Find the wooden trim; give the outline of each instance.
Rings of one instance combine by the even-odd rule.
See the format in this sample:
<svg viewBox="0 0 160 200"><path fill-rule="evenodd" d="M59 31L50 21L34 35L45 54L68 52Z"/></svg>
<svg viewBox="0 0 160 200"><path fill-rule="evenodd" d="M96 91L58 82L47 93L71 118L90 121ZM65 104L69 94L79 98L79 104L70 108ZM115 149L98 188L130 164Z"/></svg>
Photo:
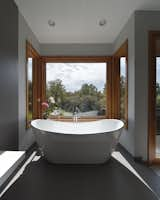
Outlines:
<svg viewBox="0 0 160 200"><path fill-rule="evenodd" d="M113 61L112 74L112 99L113 103L112 110L112 118L119 118L119 106L120 92L119 81L120 83L119 70L119 59L116 58L118 57L113 57Z"/></svg>
<svg viewBox="0 0 160 200"><path fill-rule="evenodd" d="M114 86L112 87L114 95L113 104L114 104L113 109L114 107L113 113L115 118L120 118L120 58L122 57L126 57L127 64L126 69L126 81L125 104L125 127L127 130L128 126L128 41L127 39L115 53L113 57L113 68L114 66L113 73L113 80Z"/></svg>
<svg viewBox="0 0 160 200"><path fill-rule="evenodd" d="M126 61L127 68L126 71L126 77L127 75L126 80L127 84L126 85L126 94L125 101L126 99L125 108L126 112L125 113L125 126L127 130L128 128L128 46L127 44L127 48Z"/></svg>
<svg viewBox="0 0 160 200"><path fill-rule="evenodd" d="M41 118L41 111L42 95L42 62L40 57L38 60L37 71L36 69L37 77L36 89L37 93L36 102L37 107L36 114L36 118Z"/></svg>
<svg viewBox="0 0 160 200"><path fill-rule="evenodd" d="M107 96L106 94L107 98L106 100L107 106L106 104L107 108L106 118L113 118L112 113L113 108L112 108L113 106L112 101L113 103L112 98L113 98L112 91L112 83L113 85L112 78L112 68L113 66L111 61L107 62L107 82L106 80L107 88L106 86L107 92L106 91Z"/></svg>
<svg viewBox="0 0 160 200"><path fill-rule="evenodd" d="M156 165L160 166L160 159L158 158L155 159L151 162L149 162L149 165Z"/></svg>
<svg viewBox="0 0 160 200"><path fill-rule="evenodd" d="M106 116L99 116L97 117L83 117L78 119L79 122L82 122L95 121L103 119L106 119ZM70 117L60 117L62 116L55 117L51 117L50 115L49 119L56 121L67 121L65 122L69 121L73 121L74 120Z"/></svg>
<svg viewBox="0 0 160 200"><path fill-rule="evenodd" d="M41 103L46 101L46 64L43 58L41 58L41 67L40 76L41 82L40 80L41 84L40 89ZM43 112L41 104L40 105L40 115L42 119Z"/></svg>
<svg viewBox="0 0 160 200"><path fill-rule="evenodd" d="M56 62L58 63L67 62L65 63L70 62L86 62L84 63L89 62L87 63L92 62L106 62L111 61L111 57L107 56L82 56L84 57L80 56L76 57L78 56L73 57L75 56L60 56L56 57L50 56L42 56L43 61L46 63L50 63L54 62L52 63Z"/></svg>
<svg viewBox="0 0 160 200"><path fill-rule="evenodd" d="M128 55L128 38L120 47L114 54L114 56L119 57L119 58L124 56L124 57Z"/></svg>
<svg viewBox="0 0 160 200"><path fill-rule="evenodd" d="M28 119L28 103L29 105L28 98L28 72L27 65L28 59L29 57L33 58L33 69L32 76L33 92L33 111L32 116L33 114L33 119L37 118L38 116L38 100L37 102L38 96L38 91L37 87L39 83L39 73L38 75L39 67L39 62L40 56L36 50L34 48L30 42L26 41L26 128L28 128L30 127L30 123Z"/></svg>
<svg viewBox="0 0 160 200"><path fill-rule="evenodd" d="M35 57L39 58L41 56L39 54L29 41L26 41L26 57L32 57L37 58Z"/></svg>
<svg viewBox="0 0 160 200"><path fill-rule="evenodd" d="M156 64L155 62L156 52L156 43L155 43L157 38L160 38L160 31L149 31L148 37L148 41L149 45L148 46L148 61L149 65L148 74L149 74L148 79L149 79L148 83L148 160L149 164L151 164L158 161L157 160L155 156L156 156L155 152L156 148L156 136L155 138L156 130L156 109L155 111L156 105L156 72L155 68Z"/></svg>
<svg viewBox="0 0 160 200"><path fill-rule="evenodd" d="M42 94L44 101L46 98L45 90L46 86L46 72L45 67L46 69L46 63L55 63L55 62L59 63L66 62L64 63L71 62L75 63L82 62L88 63L97 62L103 62L107 63L107 67L106 74L107 72L106 79L107 86L106 88L107 92L107 97L106 104L107 102L106 109L107 110L105 118L111 118L111 109L112 105L111 96L111 84L112 84L110 80L110 74L109 76L111 69L112 71L112 57L108 56L80 56L76 57L72 56L60 56L56 57L52 56L43 56L41 57L42 61L42 66L44 70L43 70L42 74L43 78L42 77L43 83Z"/></svg>

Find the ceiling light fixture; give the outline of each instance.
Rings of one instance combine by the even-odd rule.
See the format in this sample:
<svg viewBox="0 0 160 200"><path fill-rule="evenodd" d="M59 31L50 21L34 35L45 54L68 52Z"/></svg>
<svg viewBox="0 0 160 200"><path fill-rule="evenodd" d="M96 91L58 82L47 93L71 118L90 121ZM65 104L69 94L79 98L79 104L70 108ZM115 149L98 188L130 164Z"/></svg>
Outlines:
<svg viewBox="0 0 160 200"><path fill-rule="evenodd" d="M106 19L101 19L99 22L99 26L105 26L107 23Z"/></svg>
<svg viewBox="0 0 160 200"><path fill-rule="evenodd" d="M54 21L50 19L48 21L48 25L51 27L55 27L56 24L55 21Z"/></svg>

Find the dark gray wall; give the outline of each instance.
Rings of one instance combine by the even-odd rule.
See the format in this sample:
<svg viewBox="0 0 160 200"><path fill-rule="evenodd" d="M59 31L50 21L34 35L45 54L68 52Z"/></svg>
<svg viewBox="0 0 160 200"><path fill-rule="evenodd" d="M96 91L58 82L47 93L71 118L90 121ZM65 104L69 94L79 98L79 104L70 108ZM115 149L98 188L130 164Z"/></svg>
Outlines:
<svg viewBox="0 0 160 200"><path fill-rule="evenodd" d="M112 44L41 44L40 47L41 55L48 56L101 56L112 55L113 50L112 46L113 48Z"/></svg>
<svg viewBox="0 0 160 200"><path fill-rule="evenodd" d="M26 22L23 16L19 13L18 19L19 25L18 32L19 30L18 43L18 76L19 82L18 86L19 104L19 129L19 149L22 150L26 150L33 142L34 144L34 137L30 128L28 129L26 129L26 40L28 40L39 53L40 49L39 43L36 37Z"/></svg>
<svg viewBox="0 0 160 200"><path fill-rule="evenodd" d="M12 0L1 0L0 5L0 28L1 26L0 33L0 150L16 150L18 147L18 11L16 6Z"/></svg>

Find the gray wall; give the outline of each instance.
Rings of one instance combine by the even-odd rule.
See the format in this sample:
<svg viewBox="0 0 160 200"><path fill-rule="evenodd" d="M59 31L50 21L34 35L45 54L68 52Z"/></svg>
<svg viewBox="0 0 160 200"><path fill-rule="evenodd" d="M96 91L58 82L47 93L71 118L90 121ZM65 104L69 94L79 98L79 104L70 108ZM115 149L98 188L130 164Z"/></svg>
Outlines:
<svg viewBox="0 0 160 200"><path fill-rule="evenodd" d="M148 30L160 30L160 11L136 11L134 15L130 19L114 43L113 47L114 51L118 49L123 42L128 38L129 46L129 69L128 102L129 125L128 130L125 130L121 138L121 143L133 156L138 157L142 157L143 160L147 160L148 131Z"/></svg>
<svg viewBox="0 0 160 200"><path fill-rule="evenodd" d="M113 47L114 53L128 38L128 130L126 129L123 131L120 142L134 157L135 155L135 20L134 13L130 18L126 25L123 28L119 35L115 41L113 45Z"/></svg>
<svg viewBox="0 0 160 200"><path fill-rule="evenodd" d="M41 55L48 56L101 56L112 55L113 49L113 48L112 44L42 44L40 45Z"/></svg>
<svg viewBox="0 0 160 200"><path fill-rule="evenodd" d="M1 28L0 33L0 150L14 150L18 149L18 11L16 5L10 0L1 0L0 13L0 24Z"/></svg>
<svg viewBox="0 0 160 200"><path fill-rule="evenodd" d="M19 23L19 28L18 33L19 31L18 50L18 78L19 82L18 86L19 104L19 149L22 150L26 149L34 142L34 138L32 134L31 129L26 130L26 74L25 70L26 64L26 40L28 40L38 52L40 52L40 48L39 43L34 34L29 27L24 19L24 17L19 13L18 19Z"/></svg>
<svg viewBox="0 0 160 200"><path fill-rule="evenodd" d="M148 31L151 30L160 30L160 11L136 11L135 14L135 45L136 69L135 73L136 79L135 85L136 89L135 94L135 101L136 127L135 134L136 132L135 143L135 155L138 156L142 156L146 161L147 157L147 153L148 133L148 80Z"/></svg>

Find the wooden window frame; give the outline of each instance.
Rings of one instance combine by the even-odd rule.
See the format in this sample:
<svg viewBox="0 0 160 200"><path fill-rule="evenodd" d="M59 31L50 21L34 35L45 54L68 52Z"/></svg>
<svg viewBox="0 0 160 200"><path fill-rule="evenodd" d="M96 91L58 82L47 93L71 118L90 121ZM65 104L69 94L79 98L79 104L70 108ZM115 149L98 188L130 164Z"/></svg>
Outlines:
<svg viewBox="0 0 160 200"><path fill-rule="evenodd" d="M126 57L126 80L125 103L125 120L124 118L125 124L125 128L128 129L128 40L126 40L115 53L113 56L113 68L114 66L113 73L113 80L114 86L112 88L114 95L115 98L113 100L113 112L115 116L115 117L120 119L120 58L122 57Z"/></svg>
<svg viewBox="0 0 160 200"><path fill-rule="evenodd" d="M77 57L71 56L40 56L38 53L28 41L26 43L26 59L27 61L27 56L30 56L35 58L36 62L34 63L33 82L33 119L38 118L42 118L43 111L42 108L41 103L45 101L46 99L46 63L52 63L57 62L61 63L64 62L70 62L75 63L82 62L86 63L93 62L106 62L107 64L107 73L106 78L107 88L106 86L107 94L107 99L106 104L107 102L106 108L107 111L105 116L93 117L87 117L80 120L83 121L87 121L100 119L111 118L119 118L119 71L117 67L115 67L117 61L116 56L118 56L120 51L117 51L115 55L113 56L75 56ZM126 115L127 122L125 126L127 127L128 125L128 111ZM28 102L26 102L26 109L28 106ZM69 119L63 118L60 120L67 120ZM27 123L26 124L27 129L29 127L28 123ZM128 77L128 69L127 71L127 79ZM128 53L126 57L127 59L128 57ZM27 96L27 90L26 92L26 98ZM128 101L128 95L127 97L127 103ZM27 117L26 115L26 122L27 122ZM127 107L127 112L128 110L128 105ZM27 76L26 79L27 81ZM127 82L128 84L128 79Z"/></svg>
<svg viewBox="0 0 160 200"><path fill-rule="evenodd" d="M156 84L156 78L155 63L152 61L155 60L156 54L155 49L156 51L155 42L157 38L160 38L160 31L149 31L148 36L148 62L149 66L148 73L148 112L148 163L151 164L160 164L160 159L158 158L156 158L156 151L155 153L156 147L156 139L155 135L156 131L156 109L155 111L156 105L156 92L155 88Z"/></svg>
<svg viewBox="0 0 160 200"><path fill-rule="evenodd" d="M46 99L46 64L49 63L78 63L82 62L87 63L98 63L103 62L107 63L106 78L107 87L106 88L107 92L106 111L107 109L106 115L97 117L84 117L80 120L83 121L90 121L99 119L112 118L112 111L111 106L112 108L111 93L111 83L110 72L112 65L112 57L108 56L89 56L85 57L80 56L76 57L70 56L61 56L57 57L49 56L43 56L41 57L42 73L42 78L43 82L42 89L42 101L45 101ZM57 120L70 121L71 119L72 118L63 117ZM42 108L41 110L41 117L42 115Z"/></svg>
<svg viewBox="0 0 160 200"><path fill-rule="evenodd" d="M28 64L28 59L30 56L33 60L32 71L32 87L33 103L32 118L35 119L39 117L40 117L39 109L38 104L38 98L40 98L39 91L41 90L37 89L39 84L39 72L38 68L40 63L40 56L29 41L26 41L26 129L30 128L30 122L28 118L28 108L29 104L28 99L28 67L27 62Z"/></svg>

